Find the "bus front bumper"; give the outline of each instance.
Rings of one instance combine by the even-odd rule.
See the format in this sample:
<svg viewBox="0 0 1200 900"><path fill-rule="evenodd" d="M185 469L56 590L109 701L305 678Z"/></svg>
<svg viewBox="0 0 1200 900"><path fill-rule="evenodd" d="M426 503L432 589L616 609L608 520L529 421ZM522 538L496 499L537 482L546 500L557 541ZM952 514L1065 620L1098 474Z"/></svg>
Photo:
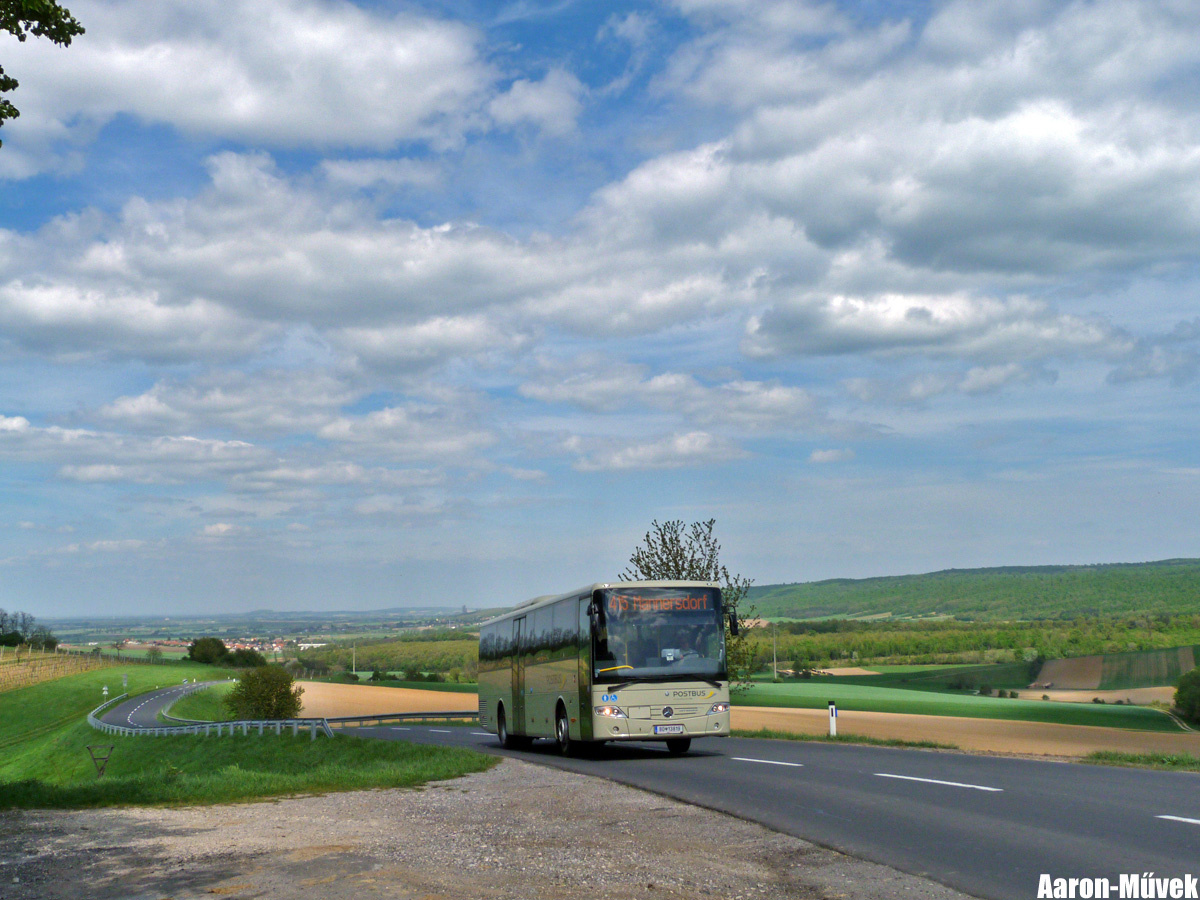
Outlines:
<svg viewBox="0 0 1200 900"><path fill-rule="evenodd" d="M730 732L729 712L719 714L672 719L654 718L616 718L612 719L597 717L594 740L664 740L676 738L695 738L707 736L728 736Z"/></svg>

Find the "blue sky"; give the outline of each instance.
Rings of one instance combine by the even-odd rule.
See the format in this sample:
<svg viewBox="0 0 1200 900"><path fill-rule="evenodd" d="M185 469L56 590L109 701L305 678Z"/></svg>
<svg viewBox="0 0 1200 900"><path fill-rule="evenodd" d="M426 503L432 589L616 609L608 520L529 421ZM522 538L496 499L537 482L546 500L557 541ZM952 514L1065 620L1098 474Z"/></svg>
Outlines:
<svg viewBox="0 0 1200 900"><path fill-rule="evenodd" d="M0 60L21 82L0 151L0 605L51 615L507 603L617 574L653 518L716 519L729 566L763 583L990 565L1127 561L1199 555L1200 454L1196 451L1200 218L1200 12L1191 3L826 3L695 0L640 4L423 2L70 2L88 32L69 48L0 38Z"/></svg>

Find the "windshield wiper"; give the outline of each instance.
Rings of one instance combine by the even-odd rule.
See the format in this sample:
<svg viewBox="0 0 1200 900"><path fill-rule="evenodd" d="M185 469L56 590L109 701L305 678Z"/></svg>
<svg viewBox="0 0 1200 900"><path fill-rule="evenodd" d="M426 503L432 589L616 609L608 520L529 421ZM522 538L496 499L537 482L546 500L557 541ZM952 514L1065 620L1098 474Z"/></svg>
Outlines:
<svg viewBox="0 0 1200 900"><path fill-rule="evenodd" d="M614 685L609 686L609 690L614 693L632 684L639 683L668 683L682 681L701 681L720 690L721 684L711 678L681 673L675 676L654 678L650 677L633 679Z"/></svg>

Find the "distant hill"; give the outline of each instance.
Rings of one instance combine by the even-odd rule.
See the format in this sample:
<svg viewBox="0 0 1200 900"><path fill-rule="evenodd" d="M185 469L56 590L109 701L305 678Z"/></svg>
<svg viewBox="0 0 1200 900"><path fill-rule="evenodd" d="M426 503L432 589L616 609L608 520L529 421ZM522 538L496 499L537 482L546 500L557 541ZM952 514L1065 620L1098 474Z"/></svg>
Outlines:
<svg viewBox="0 0 1200 900"><path fill-rule="evenodd" d="M1118 616L1151 613L1200 614L1200 559L1173 559L1154 562L1066 566L1009 567L946 570L927 574L756 586L750 589L749 600L755 602L760 616L802 618L887 616L907 618L940 615L976 620L1028 620L1085 616Z"/></svg>

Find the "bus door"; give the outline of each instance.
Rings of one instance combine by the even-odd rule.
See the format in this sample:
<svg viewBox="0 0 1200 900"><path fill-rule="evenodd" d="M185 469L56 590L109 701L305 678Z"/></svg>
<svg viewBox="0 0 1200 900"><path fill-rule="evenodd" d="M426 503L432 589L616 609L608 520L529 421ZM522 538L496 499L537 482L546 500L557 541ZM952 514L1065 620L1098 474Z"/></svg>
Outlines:
<svg viewBox="0 0 1200 900"><path fill-rule="evenodd" d="M527 640L526 617L522 616L513 620L513 645L515 649L512 673L512 718L509 728L512 733L521 735L526 733L525 722L525 677L526 649L525 644Z"/></svg>

